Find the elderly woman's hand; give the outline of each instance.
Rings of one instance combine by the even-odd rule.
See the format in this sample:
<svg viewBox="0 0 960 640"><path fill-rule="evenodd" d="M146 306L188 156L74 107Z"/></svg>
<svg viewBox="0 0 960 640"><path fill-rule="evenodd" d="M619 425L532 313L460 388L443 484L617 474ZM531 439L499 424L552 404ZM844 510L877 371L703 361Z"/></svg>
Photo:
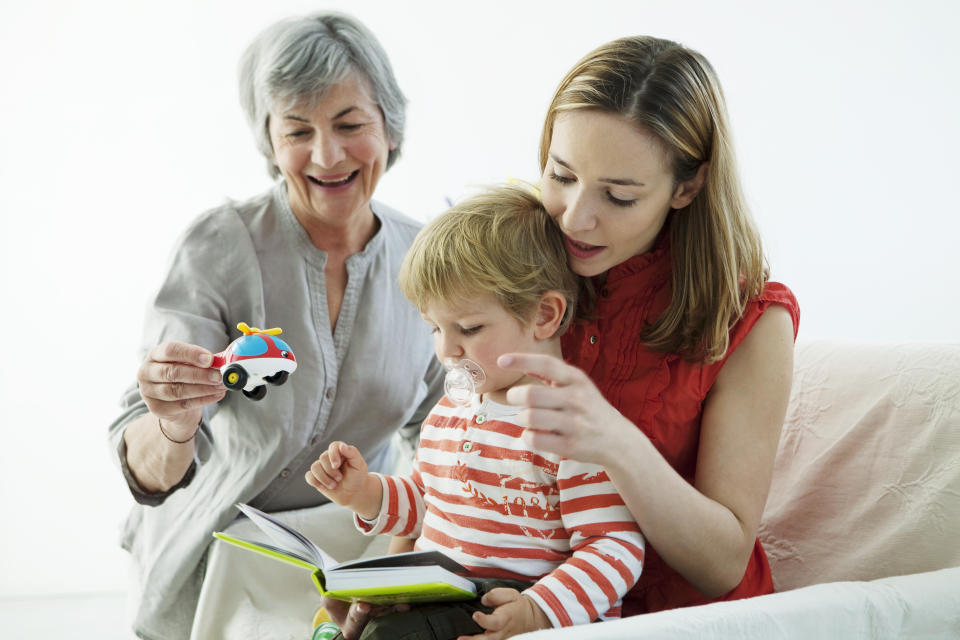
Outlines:
<svg viewBox="0 0 960 640"><path fill-rule="evenodd" d="M363 630L370 619L389 612L409 610L409 604L400 604L389 607L380 606L376 607L368 603L357 602L349 603L323 596L323 605L332 620L339 628L345 640L355 640L360 637Z"/></svg>
<svg viewBox="0 0 960 640"><path fill-rule="evenodd" d="M213 359L213 353L201 347L181 342L163 342L151 350L138 370L137 378L141 395L151 413L163 421L163 430L174 440L184 440L190 438L199 424L203 407L222 399L226 392L218 370L209 368Z"/></svg>
<svg viewBox="0 0 960 640"><path fill-rule="evenodd" d="M620 451L615 444L636 435L636 428L606 400L586 373L554 357L540 354L504 354L497 361L501 368L521 371L544 382L543 385L530 384L513 387L507 393L508 403L526 407L518 419L527 427L522 437L532 447L545 450L574 460L606 466L618 456Z"/></svg>

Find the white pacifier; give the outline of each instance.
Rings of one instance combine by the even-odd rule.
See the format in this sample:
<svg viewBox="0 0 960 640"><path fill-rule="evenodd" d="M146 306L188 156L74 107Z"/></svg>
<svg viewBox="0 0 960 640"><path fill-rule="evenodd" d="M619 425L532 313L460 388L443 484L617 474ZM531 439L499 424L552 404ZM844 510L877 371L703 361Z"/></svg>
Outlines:
<svg viewBox="0 0 960 640"><path fill-rule="evenodd" d="M442 362L447 370L444 382L445 393L450 400L458 405L465 406L469 404L471 399L476 392L476 388L485 382L485 374L481 367L469 359L463 359L458 362L449 357Z"/></svg>

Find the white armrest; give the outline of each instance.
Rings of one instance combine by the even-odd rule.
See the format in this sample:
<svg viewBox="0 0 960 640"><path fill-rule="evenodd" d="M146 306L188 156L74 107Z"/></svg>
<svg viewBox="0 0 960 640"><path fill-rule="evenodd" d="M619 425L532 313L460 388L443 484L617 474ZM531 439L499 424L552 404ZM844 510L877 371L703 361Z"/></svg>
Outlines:
<svg viewBox="0 0 960 640"><path fill-rule="evenodd" d="M516 636L517 640L616 640L659 639L681 640L724 639L791 640L864 638L898 640L903 638L946 639L960 638L960 567L931 572L881 579L868 582L834 582L748 599L673 610L589 625L535 632Z"/></svg>

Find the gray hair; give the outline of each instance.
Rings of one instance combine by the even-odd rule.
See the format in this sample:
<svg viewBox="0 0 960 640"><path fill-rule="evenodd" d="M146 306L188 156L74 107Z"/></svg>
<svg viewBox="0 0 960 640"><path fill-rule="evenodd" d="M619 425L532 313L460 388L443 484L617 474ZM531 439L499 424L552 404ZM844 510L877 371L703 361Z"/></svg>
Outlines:
<svg viewBox="0 0 960 640"><path fill-rule="evenodd" d="M271 178L281 174L273 162L274 155L269 133L269 114L276 105L316 101L330 87L342 81L352 73L357 73L369 82L373 101L381 108L387 138L394 148L389 151L386 166L388 170L400 155L405 121L406 100L397 83L387 55L373 34L357 20L344 14L333 12L319 12L304 16L284 19L268 27L257 36L241 57L239 69L239 91L241 104L253 133L259 151L266 157Z"/></svg>

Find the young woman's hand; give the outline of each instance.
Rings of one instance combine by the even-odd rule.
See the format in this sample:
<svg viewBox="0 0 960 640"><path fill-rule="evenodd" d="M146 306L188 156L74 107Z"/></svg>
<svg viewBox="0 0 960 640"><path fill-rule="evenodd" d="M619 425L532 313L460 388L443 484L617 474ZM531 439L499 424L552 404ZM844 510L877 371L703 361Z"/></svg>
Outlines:
<svg viewBox="0 0 960 640"><path fill-rule="evenodd" d="M379 479L368 471L368 467L359 450L355 447L339 441L333 441L305 475L306 481L334 503L349 508L366 520L374 520L380 512L382 489Z"/></svg>
<svg viewBox="0 0 960 640"><path fill-rule="evenodd" d="M585 372L551 356L536 354L514 354L503 354L498 360L500 368L517 370L543 381L543 385L532 384L517 386L507 391L507 401L511 404L527 407L518 419L527 427L522 437L531 447L546 450L571 459L605 466L618 456L617 443L636 435L636 428L606 400Z"/></svg>
<svg viewBox="0 0 960 640"><path fill-rule="evenodd" d="M471 636L462 636L457 640L502 640L523 633L552 627L548 617L532 599L511 588L494 588L482 596L481 603L495 609L490 615L478 611L473 614L474 621L484 629L484 633Z"/></svg>

